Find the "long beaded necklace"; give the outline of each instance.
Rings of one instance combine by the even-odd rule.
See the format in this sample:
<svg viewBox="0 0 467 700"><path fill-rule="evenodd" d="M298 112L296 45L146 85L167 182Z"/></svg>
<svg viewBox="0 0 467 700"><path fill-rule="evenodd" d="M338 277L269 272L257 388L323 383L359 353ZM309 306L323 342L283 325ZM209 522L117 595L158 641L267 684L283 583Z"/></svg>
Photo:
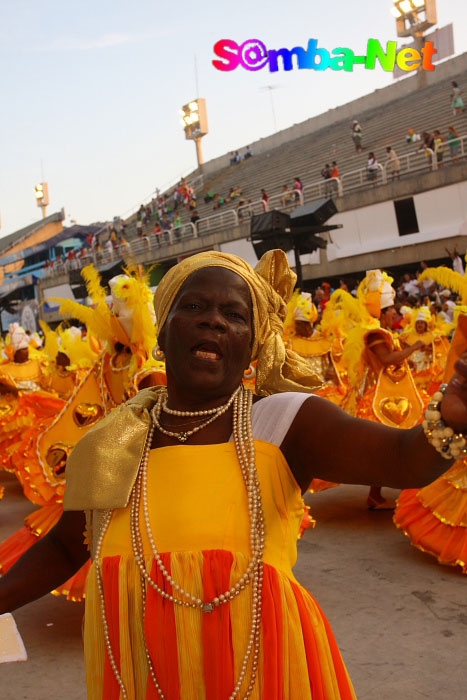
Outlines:
<svg viewBox="0 0 467 700"><path fill-rule="evenodd" d="M130 522L132 544L135 560L140 570L143 620L146 607L146 583L164 598L169 600L175 605L200 609L204 613L211 613L218 607L229 602L237 596L251 583L252 587L252 604L251 627L247 645L239 676L229 700L234 700L239 696L252 656L250 681L242 700L249 698L255 685L259 661L262 611L263 557L265 540L264 519L261 497L261 491L256 469L254 441L252 431L252 392L241 385L224 406L233 402L233 434L236 451L247 492L250 524L250 543L252 558L246 571L240 579L231 589L207 602L183 590L170 575L164 565L155 543L150 522L147 483L148 462L155 427L164 432L154 418L160 416L154 409L164 401L165 392L160 396L158 402L151 413L153 421L148 431L145 447L131 499ZM112 517L112 511L107 511L103 514L102 527L98 537L95 556L97 584L101 601L101 609L104 637L111 668L120 687L123 699L128 700L128 695L116 663L111 643L105 605L102 575L99 562L104 538ZM141 500L143 504L143 513L146 532L158 568L177 595L171 595L157 585L146 569L140 525ZM167 700L157 678L144 634L145 653L151 678L161 700ZM177 415L199 415L200 412L177 412ZM214 416L209 422L219 416L214 413L220 409L209 409L209 414Z"/></svg>

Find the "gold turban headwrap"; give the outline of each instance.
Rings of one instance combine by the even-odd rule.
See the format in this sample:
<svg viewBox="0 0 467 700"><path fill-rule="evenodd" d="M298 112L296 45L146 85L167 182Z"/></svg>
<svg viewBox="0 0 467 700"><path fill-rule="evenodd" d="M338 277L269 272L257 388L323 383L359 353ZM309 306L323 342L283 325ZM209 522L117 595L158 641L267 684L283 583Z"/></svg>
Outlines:
<svg viewBox="0 0 467 700"><path fill-rule="evenodd" d="M248 285L251 295L253 307L254 339L251 360L257 360L256 373L256 390L258 394L267 395L288 391L299 391L312 392L321 386L320 380L307 363L298 355L285 347L283 339L283 326L287 311L287 305L292 295L296 279L295 273L291 270L285 253L281 250L271 250L264 254L254 270L244 259L234 255L215 251L203 252L187 258L169 270L162 279L156 291L154 303L159 331L162 329L177 294L188 277L197 270L214 266L226 268L239 275Z"/></svg>

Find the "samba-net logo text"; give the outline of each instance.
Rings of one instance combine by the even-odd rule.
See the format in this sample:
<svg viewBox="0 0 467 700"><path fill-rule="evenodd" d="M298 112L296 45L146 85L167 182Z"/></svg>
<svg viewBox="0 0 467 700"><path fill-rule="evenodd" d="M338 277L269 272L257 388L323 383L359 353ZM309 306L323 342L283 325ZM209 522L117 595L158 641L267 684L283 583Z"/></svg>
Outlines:
<svg viewBox="0 0 467 700"><path fill-rule="evenodd" d="M436 52L433 42L427 41L420 51L411 47L403 47L398 50L396 41L387 41L385 49L378 39L368 39L366 54L360 55L348 48L340 47L329 50L318 46L318 39L309 39L306 49L299 46L289 49L267 49L264 43L256 39L249 39L241 44L229 39L221 39L214 46L214 53L218 58L212 61L215 68L221 71L232 71L240 66L249 71L258 71L268 66L270 72L278 72L280 68L288 72L294 68L321 71L328 70L353 72L354 65L363 65L365 69L375 69L378 64L383 70L392 72L397 65L402 71L412 71L420 69L430 71L436 70L431 59Z"/></svg>

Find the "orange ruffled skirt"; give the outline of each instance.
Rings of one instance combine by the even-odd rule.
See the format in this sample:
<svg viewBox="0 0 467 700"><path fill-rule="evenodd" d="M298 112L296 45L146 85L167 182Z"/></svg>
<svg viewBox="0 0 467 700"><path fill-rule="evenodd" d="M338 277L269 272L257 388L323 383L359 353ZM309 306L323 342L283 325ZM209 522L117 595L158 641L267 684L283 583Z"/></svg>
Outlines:
<svg viewBox="0 0 467 700"><path fill-rule="evenodd" d="M412 489L403 491L398 499L393 521L410 539L417 548L436 557L441 564L461 567L464 574L467 574L467 460L460 460L453 465L450 470L434 482L420 490Z"/></svg>

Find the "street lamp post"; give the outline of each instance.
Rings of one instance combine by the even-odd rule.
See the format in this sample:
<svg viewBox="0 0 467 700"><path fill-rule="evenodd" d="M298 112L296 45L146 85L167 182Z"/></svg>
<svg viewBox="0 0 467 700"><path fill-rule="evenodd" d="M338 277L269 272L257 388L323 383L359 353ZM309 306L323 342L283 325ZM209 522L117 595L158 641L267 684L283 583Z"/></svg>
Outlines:
<svg viewBox="0 0 467 700"><path fill-rule="evenodd" d="M390 11L396 19L397 36L402 37L407 37L412 36L417 49L420 53L424 46L424 38L426 30L437 24L436 0L394 0L394 4ZM427 83L426 72L421 65L418 70L418 88L424 88Z"/></svg>

